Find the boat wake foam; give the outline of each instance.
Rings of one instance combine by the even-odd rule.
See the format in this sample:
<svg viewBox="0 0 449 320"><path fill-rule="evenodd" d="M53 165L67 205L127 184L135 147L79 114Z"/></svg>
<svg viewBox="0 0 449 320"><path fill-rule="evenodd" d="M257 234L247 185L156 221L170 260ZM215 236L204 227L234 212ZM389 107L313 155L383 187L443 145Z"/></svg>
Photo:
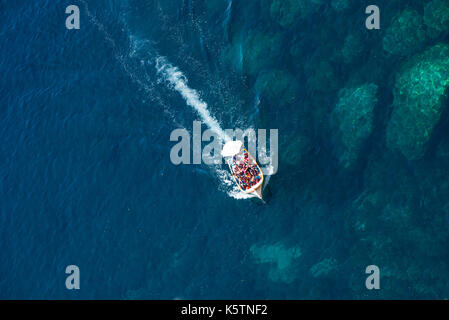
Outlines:
<svg viewBox="0 0 449 320"><path fill-rule="evenodd" d="M197 91L189 87L187 79L179 69L173 66L163 57L158 57L156 60L156 66L157 72L163 76L165 80L169 82L173 89L180 93L188 105L194 108L200 116L205 124L219 136L225 142L230 140L229 136L223 131L218 122L210 113L205 102L201 100Z"/></svg>
<svg viewBox="0 0 449 320"><path fill-rule="evenodd" d="M221 182L219 189L225 192L231 197L235 199L242 199L257 198L257 196L253 194L245 193L240 190L234 180L234 179L229 171L230 170L226 170L216 167L215 170L217 176Z"/></svg>

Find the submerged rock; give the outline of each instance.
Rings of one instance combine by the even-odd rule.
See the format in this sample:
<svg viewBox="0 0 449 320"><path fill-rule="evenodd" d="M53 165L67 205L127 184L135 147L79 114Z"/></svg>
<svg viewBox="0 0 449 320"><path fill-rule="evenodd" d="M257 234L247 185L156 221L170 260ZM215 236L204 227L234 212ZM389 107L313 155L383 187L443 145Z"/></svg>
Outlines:
<svg viewBox="0 0 449 320"><path fill-rule="evenodd" d="M274 0L271 4L270 9L270 16L275 20L282 26L284 27L292 25L301 14L301 2L294 0L288 0L282 1L278 0Z"/></svg>
<svg viewBox="0 0 449 320"><path fill-rule="evenodd" d="M269 277L272 281L279 282L291 283L297 278L298 274L297 274L294 262L302 255L301 250L297 247L286 247L280 243L260 246L255 245L251 246L250 251L254 258L259 263L266 263L270 264Z"/></svg>
<svg viewBox="0 0 449 320"><path fill-rule="evenodd" d="M294 0L272 0L270 8L270 14L271 18L278 22L282 27L288 27L292 25L299 19L305 18L308 15L318 10L320 6L324 3L324 0L300 0L302 1Z"/></svg>
<svg viewBox="0 0 449 320"><path fill-rule="evenodd" d="M444 100L449 86L449 45L443 44L439 44L414 57L405 64L399 73L396 78L394 92L393 112L387 128L387 146L392 150L397 149L406 157L411 160L421 158L426 150L426 145L430 138L434 128L439 121L445 106Z"/></svg>
<svg viewBox="0 0 449 320"><path fill-rule="evenodd" d="M252 33L240 41L238 36L235 38L230 46L224 51L223 60L233 68L237 70L241 71L250 75L256 75L260 71L271 67L275 65L277 59L280 55L282 42L279 34L256 33Z"/></svg>
<svg viewBox="0 0 449 320"><path fill-rule="evenodd" d="M360 36L356 35L350 34L345 39L343 47L341 50L341 54L344 62L347 63L352 63L359 59L363 53L364 44Z"/></svg>
<svg viewBox="0 0 449 320"><path fill-rule="evenodd" d="M331 126L337 133L337 138L343 147L337 150L337 155L345 168L350 167L358 158L363 144L371 134L373 127L373 112L377 102L377 93L378 87L374 84L365 84L359 87L339 90L339 100L331 115Z"/></svg>
<svg viewBox="0 0 449 320"><path fill-rule="evenodd" d="M444 0L433 0L426 5L424 9L424 22L427 27L428 34L431 38L435 38L439 36L443 32L449 32L449 2Z"/></svg>
<svg viewBox="0 0 449 320"><path fill-rule="evenodd" d="M351 0L331 0L331 5L332 7L335 11L339 12L343 11L347 9L351 6L352 2Z"/></svg>
<svg viewBox="0 0 449 320"><path fill-rule="evenodd" d="M307 84L312 92L320 94L326 94L334 92L338 89L338 79L336 75L333 67L331 63L327 61L316 61L312 58L310 62L309 60L304 68L307 78Z"/></svg>
<svg viewBox="0 0 449 320"><path fill-rule="evenodd" d="M310 139L306 136L301 134L297 134L287 141L283 147L279 150L281 151L280 158L281 162L290 165L295 166L300 164L304 157L311 149L311 144Z"/></svg>
<svg viewBox="0 0 449 320"><path fill-rule="evenodd" d="M254 85L254 91L259 102L258 106L261 117L262 123L266 126L282 128L296 122L300 116L300 109L298 105L300 94L299 85L297 80L294 75L286 71L275 69L260 73ZM286 113L289 114L289 118L281 115Z"/></svg>
<svg viewBox="0 0 449 320"><path fill-rule="evenodd" d="M207 13L208 16L211 16L217 14L224 13L227 8L228 8L229 4L229 2L228 1L220 0L206 0L208 1L204 1L204 3Z"/></svg>
<svg viewBox="0 0 449 320"><path fill-rule="evenodd" d="M311 275L315 278L326 277L330 273L336 269L337 265L337 260L334 258L326 258L318 263L311 267L310 270Z"/></svg>
<svg viewBox="0 0 449 320"><path fill-rule="evenodd" d="M295 77L286 71L274 69L263 73L259 75L256 81L255 86L255 90L264 97L268 99L270 103L276 104L279 107L283 107L287 105L291 104L295 102L299 93L299 86L297 81Z"/></svg>
<svg viewBox="0 0 449 320"><path fill-rule="evenodd" d="M386 31L386 34L383 39L383 49L389 53L395 55L404 56L412 54L418 49L419 49L425 40L425 33L423 25L423 19L417 11L410 9L406 9L398 15L394 17L392 22Z"/></svg>

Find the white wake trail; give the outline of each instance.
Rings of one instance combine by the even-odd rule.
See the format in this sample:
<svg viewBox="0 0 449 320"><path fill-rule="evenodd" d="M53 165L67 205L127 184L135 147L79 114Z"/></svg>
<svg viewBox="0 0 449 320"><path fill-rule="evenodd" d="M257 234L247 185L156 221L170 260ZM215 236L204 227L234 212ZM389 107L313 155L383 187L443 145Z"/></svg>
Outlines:
<svg viewBox="0 0 449 320"><path fill-rule="evenodd" d="M163 76L184 99L188 105L194 108L200 116L205 124L219 136L225 142L231 140L229 136L224 131L220 126L218 122L208 111L206 103L200 99L198 92L188 86L186 78L180 70L169 63L162 57L156 58L156 66L157 72Z"/></svg>

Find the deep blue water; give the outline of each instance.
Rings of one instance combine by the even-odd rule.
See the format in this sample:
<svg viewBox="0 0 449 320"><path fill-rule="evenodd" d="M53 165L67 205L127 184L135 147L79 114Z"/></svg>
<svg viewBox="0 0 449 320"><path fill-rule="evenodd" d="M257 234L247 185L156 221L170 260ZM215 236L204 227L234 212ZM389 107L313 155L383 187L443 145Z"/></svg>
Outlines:
<svg viewBox="0 0 449 320"><path fill-rule="evenodd" d="M285 27L267 18L268 0L249 4L245 1L152 0L104 1L0 1L0 137L0 299L80 299L268 298L281 299L448 298L449 254L447 247L449 220L447 175L448 171L447 116L444 112L421 159L411 161L385 147L385 136L392 110L394 75L411 55L389 58L382 51L382 39L393 15L409 6L424 14L422 1L395 2L378 1L382 11L382 30L368 31L364 26L366 4L347 1L351 5L339 14L330 3L324 1L297 25ZM192 132L192 120L203 120L166 78L156 71L155 60L161 58L182 72L190 88L196 90L222 128L252 128L279 129L280 157L279 169L264 189L265 204L253 199L236 199L230 195L230 187L220 182L220 168L203 165L173 165L170 160L170 131L180 127ZM374 125L353 167L345 170L339 161L339 146L329 118L343 87L368 82L378 86ZM279 51L256 56L226 58L226 53L251 41L254 47L267 39L251 38L255 31L279 38ZM262 73L275 68L289 73L287 88L272 86L274 93L264 95L256 84ZM361 42L351 64L343 64L338 52L356 24L361 26L357 36ZM365 289L365 266L377 264L381 271L381 290ZM70 4L78 5L81 12L81 30L65 29L65 8ZM67 290L65 268L74 263L81 271L81 290ZM448 43L447 32L418 46L418 53L439 42Z"/></svg>

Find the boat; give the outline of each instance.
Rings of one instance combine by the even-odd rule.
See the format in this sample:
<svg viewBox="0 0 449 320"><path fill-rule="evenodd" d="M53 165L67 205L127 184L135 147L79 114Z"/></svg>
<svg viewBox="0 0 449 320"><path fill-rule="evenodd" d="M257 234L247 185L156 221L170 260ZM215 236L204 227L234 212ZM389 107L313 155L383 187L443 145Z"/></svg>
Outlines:
<svg viewBox="0 0 449 320"><path fill-rule="evenodd" d="M262 187L264 179L262 171L254 157L244 148L242 141L237 140L235 141L229 141L225 143L221 153L228 165L234 180L242 192L249 194L253 194L262 200Z"/></svg>

